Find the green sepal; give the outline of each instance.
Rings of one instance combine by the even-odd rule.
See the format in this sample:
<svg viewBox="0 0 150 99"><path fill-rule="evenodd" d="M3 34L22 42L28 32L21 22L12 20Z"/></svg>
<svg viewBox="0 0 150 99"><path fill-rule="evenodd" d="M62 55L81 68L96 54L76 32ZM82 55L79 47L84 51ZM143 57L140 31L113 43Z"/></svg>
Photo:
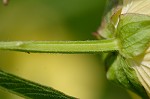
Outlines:
<svg viewBox="0 0 150 99"><path fill-rule="evenodd" d="M107 67L109 67L107 71L107 79L111 81L117 85L122 87L125 88L129 89L134 92L136 93L145 99L149 99L144 88L139 81L135 71L130 64L130 62L128 62L129 60L125 58L116 52L117 53L111 53L108 55L108 59L107 57L105 62Z"/></svg>
<svg viewBox="0 0 150 99"><path fill-rule="evenodd" d="M150 43L149 44L150 40L150 16L143 15L139 14L125 14L120 16L120 21L118 25L117 31L117 35L116 36L120 44L120 52L124 57L129 58L134 58L132 57L137 56L145 52L145 50L149 47Z"/></svg>
<svg viewBox="0 0 150 99"><path fill-rule="evenodd" d="M115 29L114 25L110 22L109 23L104 26L106 27L102 27L98 32L100 33L100 37L103 38L113 38L114 36L114 32L112 32L116 30Z"/></svg>
<svg viewBox="0 0 150 99"><path fill-rule="evenodd" d="M119 20L118 20L121 13L122 8L121 7L123 3L123 1L121 0L107 0L106 7L104 15L105 16L102 21L101 25L97 32L98 32L99 36L98 38L102 39L103 38L114 38L115 32L115 27Z"/></svg>

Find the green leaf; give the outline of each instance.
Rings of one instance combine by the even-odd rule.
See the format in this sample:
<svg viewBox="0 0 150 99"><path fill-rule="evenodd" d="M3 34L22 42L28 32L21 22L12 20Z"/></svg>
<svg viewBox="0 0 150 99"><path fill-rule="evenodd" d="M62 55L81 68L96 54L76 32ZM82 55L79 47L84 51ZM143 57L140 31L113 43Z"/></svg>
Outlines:
<svg viewBox="0 0 150 99"><path fill-rule="evenodd" d="M50 87L43 86L39 84L29 81L13 75L0 70L0 86L3 88L7 89L7 90L12 92L20 96L22 96L26 98L39 99L78 99L67 95L65 95L65 94Z"/></svg>

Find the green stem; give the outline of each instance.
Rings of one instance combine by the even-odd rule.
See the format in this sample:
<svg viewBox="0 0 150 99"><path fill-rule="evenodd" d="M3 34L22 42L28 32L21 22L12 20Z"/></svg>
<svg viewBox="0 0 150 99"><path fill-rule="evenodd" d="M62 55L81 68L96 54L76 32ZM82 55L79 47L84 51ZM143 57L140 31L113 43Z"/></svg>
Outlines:
<svg viewBox="0 0 150 99"><path fill-rule="evenodd" d="M0 50L6 50L19 51L26 52L31 53L29 52L38 53L96 53L104 51L111 51L118 50L118 46L117 41L116 39L111 39L107 40L101 40L85 41L20 41L4 42L0 42Z"/></svg>

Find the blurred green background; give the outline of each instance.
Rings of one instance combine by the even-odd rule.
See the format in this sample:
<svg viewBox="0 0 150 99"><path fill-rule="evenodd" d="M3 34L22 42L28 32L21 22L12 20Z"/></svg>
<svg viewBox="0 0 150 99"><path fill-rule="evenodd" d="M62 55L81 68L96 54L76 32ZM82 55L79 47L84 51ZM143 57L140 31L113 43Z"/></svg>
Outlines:
<svg viewBox="0 0 150 99"><path fill-rule="evenodd" d="M34 41L38 40L42 41L49 40L87 40L96 39L92 36L92 32L95 32L99 26L101 21L104 9L105 4L106 0L44 0L11 0L7 7L2 5L2 0L0 3L0 41L6 41L23 40L23 41L27 40ZM18 52L0 51L0 69L4 70L19 76L39 83L45 85L50 86L63 92L70 95L83 99L138 99L139 97L132 93L114 85L107 81L105 75L105 68L101 59L101 55L97 55L77 54L73 55L69 54L65 55L66 54L30 54ZM23 99L20 97L15 95L8 92L4 90L0 90L0 99Z"/></svg>

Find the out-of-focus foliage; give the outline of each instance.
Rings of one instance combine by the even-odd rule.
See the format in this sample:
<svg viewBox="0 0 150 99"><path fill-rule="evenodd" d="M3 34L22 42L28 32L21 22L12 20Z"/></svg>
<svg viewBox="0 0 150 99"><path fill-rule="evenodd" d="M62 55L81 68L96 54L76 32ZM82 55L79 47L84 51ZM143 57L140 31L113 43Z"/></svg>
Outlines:
<svg viewBox="0 0 150 99"><path fill-rule="evenodd" d="M99 26L103 13L105 4L105 0L52 0L11 0L7 7L0 5L0 41L20 40L86 40L95 39L92 36L92 32L95 32ZM105 77L105 69L102 63L100 56L92 55L75 55L41 54L31 54L15 52L0 51L0 68L11 73L15 74L30 80L35 81L48 86L51 86L63 92L72 96L78 97L82 99L130 99L130 97L126 91L108 83ZM19 97L11 94L5 91L0 90L0 98L5 99L22 99Z"/></svg>

